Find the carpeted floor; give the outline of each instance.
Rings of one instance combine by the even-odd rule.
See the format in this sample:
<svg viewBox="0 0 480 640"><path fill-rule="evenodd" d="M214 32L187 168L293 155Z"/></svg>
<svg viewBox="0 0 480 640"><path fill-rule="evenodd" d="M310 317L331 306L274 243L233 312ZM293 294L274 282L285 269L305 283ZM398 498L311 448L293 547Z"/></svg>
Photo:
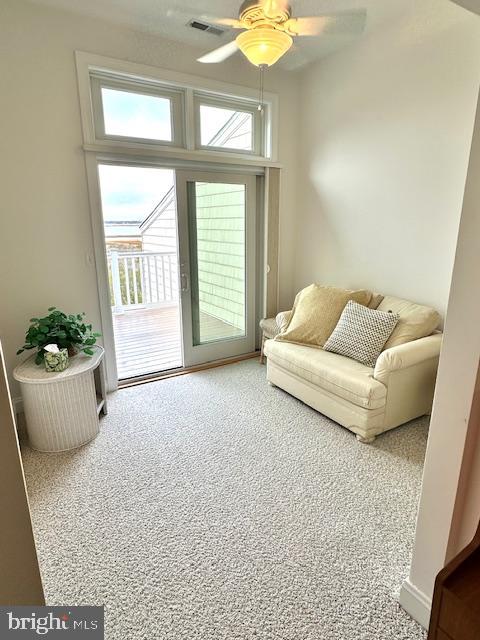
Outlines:
<svg viewBox="0 0 480 640"><path fill-rule="evenodd" d="M265 382L265 369L254 360L123 390L111 396L108 416L102 419L101 434L93 443L71 453L43 454L25 448L24 461L48 604L106 604L107 640L246 640L424 640L425 634L397 604L396 596L409 565L428 424L426 417L378 438L373 446L361 445L352 434Z"/></svg>

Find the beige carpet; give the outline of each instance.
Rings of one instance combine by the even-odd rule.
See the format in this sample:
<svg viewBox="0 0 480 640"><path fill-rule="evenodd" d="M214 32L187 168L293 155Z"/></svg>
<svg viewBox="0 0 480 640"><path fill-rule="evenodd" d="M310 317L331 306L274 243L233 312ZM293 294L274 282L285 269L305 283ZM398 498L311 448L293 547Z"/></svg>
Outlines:
<svg viewBox="0 0 480 640"><path fill-rule="evenodd" d="M110 398L110 414L102 420L101 435L92 443L71 453L43 454L24 448L24 463L48 604L105 604L108 640L224 640L257 639L274 640L424 640L425 634L397 604L397 592L408 571L428 424L426 417L378 438L373 446L360 445L352 434L265 382L265 369L254 360L119 391Z"/></svg>

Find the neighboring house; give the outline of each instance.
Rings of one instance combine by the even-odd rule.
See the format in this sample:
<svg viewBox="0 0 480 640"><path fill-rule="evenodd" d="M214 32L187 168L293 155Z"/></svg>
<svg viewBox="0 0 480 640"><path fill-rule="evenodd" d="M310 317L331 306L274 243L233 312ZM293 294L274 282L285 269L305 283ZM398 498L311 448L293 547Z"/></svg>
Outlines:
<svg viewBox="0 0 480 640"><path fill-rule="evenodd" d="M178 269L177 246L176 205L174 186L172 186L152 212L140 225L139 230L143 252L155 254L150 257L146 257L143 262L144 268L148 273L148 279L149 285L145 287L144 296L144 303L154 304L160 300L168 300L170 304L178 299Z"/></svg>
<svg viewBox="0 0 480 640"><path fill-rule="evenodd" d="M245 327L244 308L244 282L245 262L243 236L245 232L244 219L244 194L242 185L208 184L199 183L196 191L197 209L196 225L198 252L198 290L201 312L207 313L228 323L243 331ZM172 187L155 209L140 226L143 248L147 252L160 252L168 254L163 259L167 271L166 276L169 282L171 268L173 278L178 282L177 261L176 256L177 246L176 207L174 186ZM223 205L214 209L209 206L209 199L214 193L218 202L218 192L224 193ZM156 267L152 262L151 273L152 282L156 282Z"/></svg>
<svg viewBox="0 0 480 640"><path fill-rule="evenodd" d="M245 330L245 262L244 245L245 223L245 198L243 185L227 184L201 183L197 184L196 195L197 212L196 225L198 253L198 292L200 303L200 310L224 321L243 331ZM223 194L223 202L221 207L211 207L211 198L215 193L215 203L219 201L219 193Z"/></svg>
<svg viewBox="0 0 480 640"><path fill-rule="evenodd" d="M146 252L172 252L176 254L177 250L176 204L174 187L172 186L152 212L149 215L139 226L139 233L142 244L142 250Z"/></svg>
<svg viewBox="0 0 480 640"><path fill-rule="evenodd" d="M245 259L243 238L245 233L244 206L244 194L242 185L206 184L197 184L196 198L197 204L197 218L196 223L198 250L198 293L201 312L206 313L232 325L242 331L245 331L244 290ZM174 280L178 282L177 258L177 237L175 188L173 185L152 212L140 225L140 229L143 251L173 254L175 259L162 258L167 270L166 277L170 282L170 269ZM241 149L243 139L251 135L251 127L247 114L239 112L234 114L211 140L209 145L216 146L230 145L233 138ZM218 196L215 209L209 207L209 199L214 193L217 197L219 192L224 194L222 207L218 209ZM156 282L157 275L154 264L150 269L152 282Z"/></svg>

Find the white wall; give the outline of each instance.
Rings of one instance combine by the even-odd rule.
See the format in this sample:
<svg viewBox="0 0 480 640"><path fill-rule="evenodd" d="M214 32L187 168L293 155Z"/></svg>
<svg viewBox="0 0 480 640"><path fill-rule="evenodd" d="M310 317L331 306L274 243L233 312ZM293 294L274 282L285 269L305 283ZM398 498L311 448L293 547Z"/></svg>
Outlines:
<svg viewBox="0 0 480 640"><path fill-rule="evenodd" d="M301 163L299 175L299 201L296 215L298 226L295 285L298 289L313 281L343 286L366 286L376 290L430 304L443 313L447 303L480 78L480 19L446 0L408 0L403 3L403 16L343 51L308 68L302 75L301 94Z"/></svg>
<svg viewBox="0 0 480 640"><path fill-rule="evenodd" d="M0 301L0 327L9 373L17 362L14 351L22 343L28 319L41 313L54 304L72 311L84 311L97 327L100 322L93 252L92 235L87 190L74 56L75 49L217 79L256 88L260 80L255 69L240 57L219 65L204 65L194 62L200 53L184 45L108 23L31 4L23 0L2 0L0 6L0 75L2 79L0 131L3 152L0 156L1 195L0 202L0 236L2 244L0 255ZM297 76L276 70L266 75L265 89L279 94L281 132L279 158L285 165L281 218L281 299L289 304L293 293L293 246L290 241L294 228L298 87ZM12 387L14 397L19 393L15 383Z"/></svg>

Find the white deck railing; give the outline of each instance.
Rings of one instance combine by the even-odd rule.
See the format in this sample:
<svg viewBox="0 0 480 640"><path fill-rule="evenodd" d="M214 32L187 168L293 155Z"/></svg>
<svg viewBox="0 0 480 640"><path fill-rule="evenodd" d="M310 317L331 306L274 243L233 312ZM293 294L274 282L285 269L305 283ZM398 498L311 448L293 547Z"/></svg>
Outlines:
<svg viewBox="0 0 480 640"><path fill-rule="evenodd" d="M138 307L153 307L178 301L178 273L176 252L121 252L111 251L108 256L108 262L112 308L114 313L121 313L126 309Z"/></svg>

